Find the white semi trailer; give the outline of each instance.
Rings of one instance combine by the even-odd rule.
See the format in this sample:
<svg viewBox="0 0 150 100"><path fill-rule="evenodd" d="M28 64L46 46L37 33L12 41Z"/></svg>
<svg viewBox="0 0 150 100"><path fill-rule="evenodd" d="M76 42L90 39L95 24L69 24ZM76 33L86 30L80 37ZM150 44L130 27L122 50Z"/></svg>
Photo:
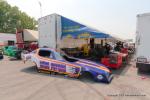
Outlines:
<svg viewBox="0 0 150 100"><path fill-rule="evenodd" d="M56 49L60 50L58 49L62 47L68 46L74 42L72 41L68 41L68 44L65 43L65 39L69 39L67 40L74 38L78 38L78 43L82 44L79 42L79 38L83 40L83 38L104 38L102 39L108 38L111 36L107 34L102 32L89 27L72 20L57 14L50 14L52 15L45 16L39 19L38 22L39 42L38 40L39 47L47 47ZM62 38L62 37L68 37L63 39Z"/></svg>
<svg viewBox="0 0 150 100"><path fill-rule="evenodd" d="M46 16L39 19L38 22L39 39L39 47L44 47L57 48L59 44L61 36L62 31L61 26L61 16L56 14L53 14Z"/></svg>
<svg viewBox="0 0 150 100"><path fill-rule="evenodd" d="M150 13L144 13L146 14L141 14L137 15L137 21L136 36L136 55L137 59L136 66L137 67L139 71L150 71L150 43L149 45L150 41Z"/></svg>

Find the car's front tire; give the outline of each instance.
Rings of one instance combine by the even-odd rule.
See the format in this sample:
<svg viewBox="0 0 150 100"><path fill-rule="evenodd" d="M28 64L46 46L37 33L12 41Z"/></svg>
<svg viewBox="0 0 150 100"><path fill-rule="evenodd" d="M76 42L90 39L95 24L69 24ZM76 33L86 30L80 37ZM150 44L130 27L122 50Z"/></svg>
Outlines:
<svg viewBox="0 0 150 100"><path fill-rule="evenodd" d="M85 72L87 71L83 72L82 72L80 76L79 75L78 79L85 80L85 79L94 80L94 79L93 75L89 72Z"/></svg>

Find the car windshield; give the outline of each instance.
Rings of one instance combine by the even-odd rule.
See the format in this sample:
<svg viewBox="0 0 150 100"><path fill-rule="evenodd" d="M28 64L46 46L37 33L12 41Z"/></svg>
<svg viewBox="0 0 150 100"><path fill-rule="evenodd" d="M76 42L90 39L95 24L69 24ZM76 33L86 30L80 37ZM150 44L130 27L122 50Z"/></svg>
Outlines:
<svg viewBox="0 0 150 100"><path fill-rule="evenodd" d="M13 49L15 50L18 49L14 46L10 46L9 49Z"/></svg>
<svg viewBox="0 0 150 100"><path fill-rule="evenodd" d="M66 61L71 62L75 62L79 60L75 58L69 56L63 52L62 54L61 52L61 55Z"/></svg>
<svg viewBox="0 0 150 100"><path fill-rule="evenodd" d="M75 62L79 60L76 59L68 56L64 53L60 53L56 52L54 53L55 55L55 59L58 60L65 60L69 62Z"/></svg>

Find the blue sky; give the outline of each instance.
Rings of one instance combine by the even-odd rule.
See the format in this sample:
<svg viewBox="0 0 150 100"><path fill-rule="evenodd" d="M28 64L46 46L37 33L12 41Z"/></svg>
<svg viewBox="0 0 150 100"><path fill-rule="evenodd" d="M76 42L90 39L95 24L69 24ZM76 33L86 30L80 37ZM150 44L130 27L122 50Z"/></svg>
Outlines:
<svg viewBox="0 0 150 100"><path fill-rule="evenodd" d="M122 38L134 38L136 29L136 16L137 14L146 13L150 12L150 0L7 0L10 5L19 7L19 9L25 12L31 16L37 19L40 17L40 7L38 2L40 1L42 5L42 15L44 16L53 13L57 13L66 17L72 19L90 26L102 31L108 32L109 33L114 34Z"/></svg>

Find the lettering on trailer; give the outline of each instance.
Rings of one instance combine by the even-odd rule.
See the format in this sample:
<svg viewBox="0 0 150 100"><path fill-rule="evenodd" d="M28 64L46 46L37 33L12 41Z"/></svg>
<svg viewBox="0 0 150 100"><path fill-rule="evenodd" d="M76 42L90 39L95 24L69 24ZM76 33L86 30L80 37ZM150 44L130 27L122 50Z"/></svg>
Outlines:
<svg viewBox="0 0 150 100"><path fill-rule="evenodd" d="M66 72L66 65L54 63L51 63L51 70L59 72Z"/></svg>
<svg viewBox="0 0 150 100"><path fill-rule="evenodd" d="M44 61L40 61L40 68L49 69L49 62Z"/></svg>
<svg viewBox="0 0 150 100"><path fill-rule="evenodd" d="M67 27L61 27L64 29L61 31L66 32L72 32L77 31L78 28L79 30L80 26L69 26Z"/></svg>

